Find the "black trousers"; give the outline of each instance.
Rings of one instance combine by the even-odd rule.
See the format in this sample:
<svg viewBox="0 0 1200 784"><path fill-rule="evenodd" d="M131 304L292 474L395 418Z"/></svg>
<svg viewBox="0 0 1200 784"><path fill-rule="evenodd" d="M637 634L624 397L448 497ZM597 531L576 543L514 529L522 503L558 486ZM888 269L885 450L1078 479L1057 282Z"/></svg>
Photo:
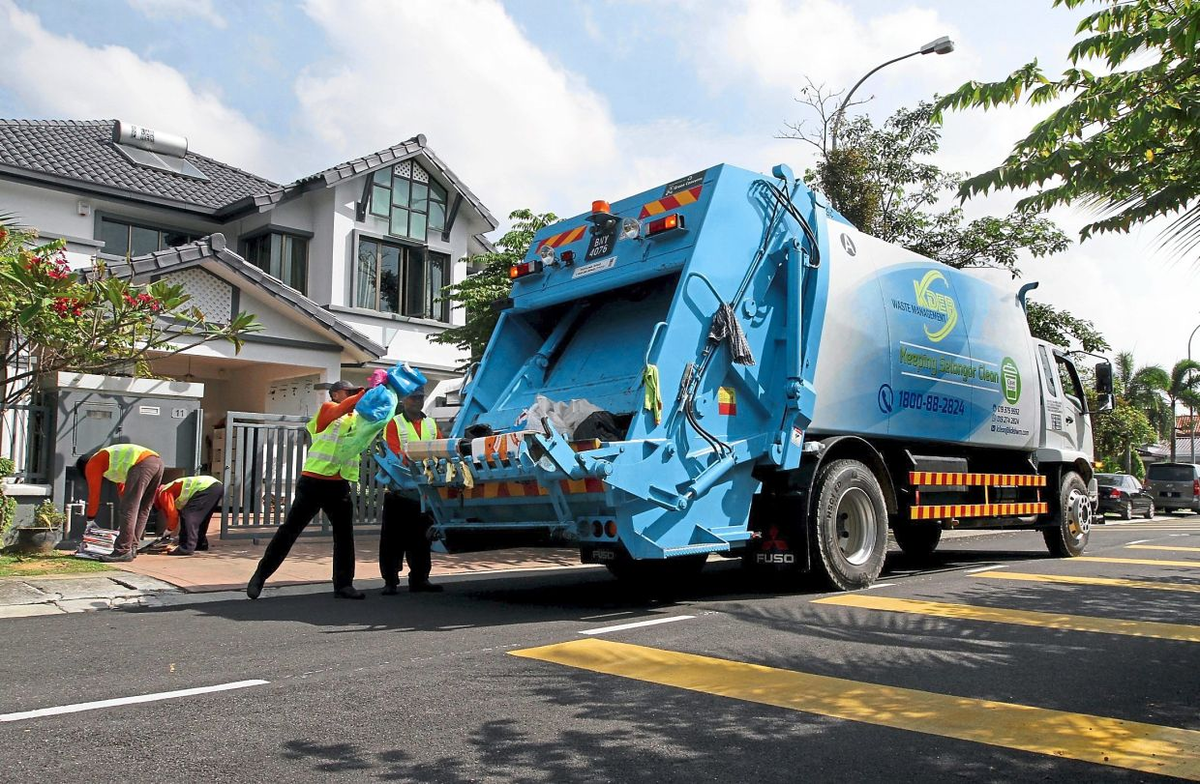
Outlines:
<svg viewBox="0 0 1200 784"><path fill-rule="evenodd" d="M353 502L351 498L349 481L341 479L323 479L301 476L298 482L295 496L284 522L274 535L258 565L257 572L264 581L279 568L302 531L320 511L324 511L330 521L333 538L333 584L335 590L352 585L355 568L355 553L353 535Z"/></svg>
<svg viewBox="0 0 1200 784"><path fill-rule="evenodd" d="M193 495L183 509L179 511L179 550L183 552L193 552L197 549L208 549L207 532L211 517L223 499L224 487L218 482Z"/></svg>
<svg viewBox="0 0 1200 784"><path fill-rule="evenodd" d="M399 573L406 554L408 559L410 584L427 580L431 570L430 542L426 533L432 522L429 516L421 511L419 501L387 490L384 497L379 553L379 563L381 576L388 585L396 585L399 581Z"/></svg>

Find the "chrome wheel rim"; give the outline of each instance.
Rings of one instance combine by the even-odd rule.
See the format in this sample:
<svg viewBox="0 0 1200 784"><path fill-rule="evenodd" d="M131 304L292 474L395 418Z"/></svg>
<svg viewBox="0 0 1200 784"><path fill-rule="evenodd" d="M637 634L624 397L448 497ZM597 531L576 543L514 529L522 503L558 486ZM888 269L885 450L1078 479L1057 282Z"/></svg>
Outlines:
<svg viewBox="0 0 1200 784"><path fill-rule="evenodd" d="M1076 489L1071 489L1068 499L1067 532L1075 538L1081 538L1089 534L1092 514L1090 500L1086 494Z"/></svg>
<svg viewBox="0 0 1200 784"><path fill-rule="evenodd" d="M877 528L875 524L875 509L868 494L860 488L852 487L844 491L838 501L836 516L836 531L839 549L846 561L855 566L860 566L868 562L875 549L877 538Z"/></svg>

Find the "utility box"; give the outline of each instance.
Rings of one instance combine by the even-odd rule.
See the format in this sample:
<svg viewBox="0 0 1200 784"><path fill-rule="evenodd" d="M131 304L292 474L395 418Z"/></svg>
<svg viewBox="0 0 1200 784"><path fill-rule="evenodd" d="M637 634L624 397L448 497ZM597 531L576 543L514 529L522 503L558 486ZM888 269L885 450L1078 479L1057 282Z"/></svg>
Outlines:
<svg viewBox="0 0 1200 784"><path fill-rule="evenodd" d="M100 448L116 444L133 443L152 449L160 455L164 464L164 482L183 476L195 474L199 468L203 413L200 407L205 385L199 383L67 373L58 373L52 387L46 391L47 403L53 410L53 438L55 447L50 473L54 498L67 505L87 499L86 482L74 467L77 458ZM106 482L97 521L101 526L113 527L117 498L114 486ZM77 510L68 512L71 522L69 538L77 538L82 532L86 518Z"/></svg>

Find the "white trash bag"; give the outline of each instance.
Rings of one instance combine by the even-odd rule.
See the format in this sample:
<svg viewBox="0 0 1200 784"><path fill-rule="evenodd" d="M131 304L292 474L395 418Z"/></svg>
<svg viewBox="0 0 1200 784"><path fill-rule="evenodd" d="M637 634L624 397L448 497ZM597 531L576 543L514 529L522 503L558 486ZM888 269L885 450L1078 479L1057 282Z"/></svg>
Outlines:
<svg viewBox="0 0 1200 784"><path fill-rule="evenodd" d="M547 434L543 424L543 419L548 419L551 425L568 440L572 438L575 430L589 415L602 410L585 399L574 399L567 402L554 401L542 395L537 395L534 404L518 417L515 425L519 428Z"/></svg>

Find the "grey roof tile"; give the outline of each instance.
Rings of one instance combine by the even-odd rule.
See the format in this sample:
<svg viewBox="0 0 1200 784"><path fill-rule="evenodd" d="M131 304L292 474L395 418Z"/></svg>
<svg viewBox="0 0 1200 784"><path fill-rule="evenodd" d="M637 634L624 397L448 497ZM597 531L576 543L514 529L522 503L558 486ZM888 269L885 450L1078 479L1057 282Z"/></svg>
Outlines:
<svg viewBox="0 0 1200 784"><path fill-rule="evenodd" d="M74 121L70 120L0 120L0 169L23 171L54 180L69 181L76 187L93 186L127 192L134 197L152 197L207 212L215 212L226 205L279 187L276 183L199 154L189 152L185 158L210 179L206 181L136 165L121 155L112 142L113 120Z"/></svg>
<svg viewBox="0 0 1200 784"><path fill-rule="evenodd" d="M342 321L303 294L256 267L228 248L223 234L215 233L195 242L108 265L107 270L116 277L136 279L189 268L210 260L217 260L238 275L265 289L274 299L285 303L346 343L350 343L361 351L377 359L385 355L386 349Z"/></svg>

